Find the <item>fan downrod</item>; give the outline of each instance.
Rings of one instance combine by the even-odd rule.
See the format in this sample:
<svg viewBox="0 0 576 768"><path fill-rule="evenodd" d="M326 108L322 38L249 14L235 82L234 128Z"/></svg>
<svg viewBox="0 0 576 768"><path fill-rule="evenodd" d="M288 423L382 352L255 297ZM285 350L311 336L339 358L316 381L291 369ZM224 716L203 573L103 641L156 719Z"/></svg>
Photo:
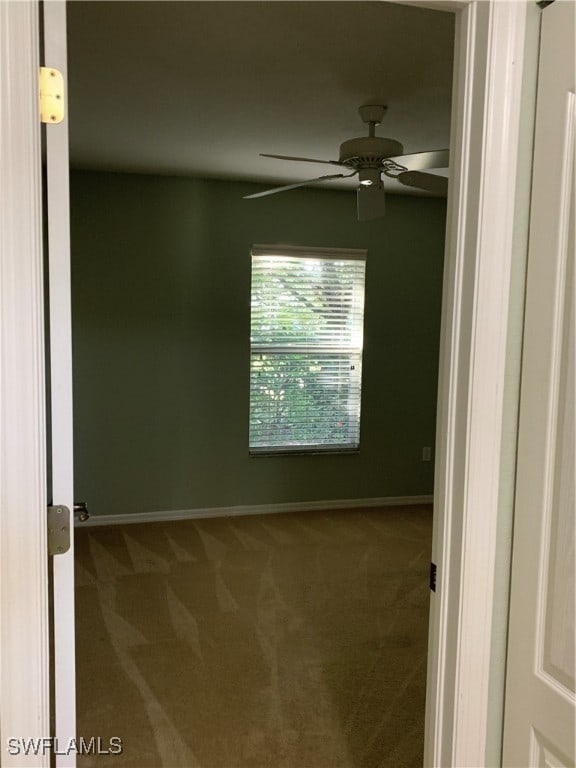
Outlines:
<svg viewBox="0 0 576 768"><path fill-rule="evenodd" d="M388 107L385 105L364 105L359 107L358 112L363 122L369 126L369 134L372 138L375 134L375 126L380 125L387 111Z"/></svg>

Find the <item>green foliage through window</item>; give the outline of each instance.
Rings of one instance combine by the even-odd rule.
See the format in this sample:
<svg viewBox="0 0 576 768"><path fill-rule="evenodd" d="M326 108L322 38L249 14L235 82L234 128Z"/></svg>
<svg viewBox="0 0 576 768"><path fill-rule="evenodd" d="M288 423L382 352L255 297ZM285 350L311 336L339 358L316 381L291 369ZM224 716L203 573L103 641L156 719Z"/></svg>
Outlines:
<svg viewBox="0 0 576 768"><path fill-rule="evenodd" d="M252 452L265 451L336 449L353 449L359 446L360 404L365 263L365 252L328 252L323 249L283 249L254 247L252 257L251 383L250 394L250 448Z"/></svg>

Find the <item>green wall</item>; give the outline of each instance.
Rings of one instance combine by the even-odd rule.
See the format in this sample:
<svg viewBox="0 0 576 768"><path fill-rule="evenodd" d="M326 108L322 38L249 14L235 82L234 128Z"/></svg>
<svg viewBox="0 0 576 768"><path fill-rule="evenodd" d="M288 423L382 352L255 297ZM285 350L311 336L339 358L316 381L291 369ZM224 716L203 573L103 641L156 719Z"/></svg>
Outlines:
<svg viewBox="0 0 576 768"><path fill-rule="evenodd" d="M422 446L434 444L440 312L446 204L444 200L388 195L386 218L362 224L355 220L355 193L307 188L260 200L241 199L261 186L240 182L74 171L71 176L72 268L75 447L75 498L87 501L94 515L302 501L429 494L433 486L433 463L421 462ZM255 243L368 248L367 263L361 447L358 454L250 458L248 448L250 289L250 246Z"/></svg>

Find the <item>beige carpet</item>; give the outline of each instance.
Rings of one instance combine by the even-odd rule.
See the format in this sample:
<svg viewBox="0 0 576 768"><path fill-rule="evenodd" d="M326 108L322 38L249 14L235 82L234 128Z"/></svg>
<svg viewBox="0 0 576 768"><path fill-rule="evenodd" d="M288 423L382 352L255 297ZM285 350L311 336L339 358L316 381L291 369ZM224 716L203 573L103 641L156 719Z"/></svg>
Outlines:
<svg viewBox="0 0 576 768"><path fill-rule="evenodd" d="M76 529L78 735L121 738L125 749L121 756L81 757L79 766L158 768L413 768L422 764L428 605L428 578L432 515L429 507L415 507L304 513Z"/></svg>

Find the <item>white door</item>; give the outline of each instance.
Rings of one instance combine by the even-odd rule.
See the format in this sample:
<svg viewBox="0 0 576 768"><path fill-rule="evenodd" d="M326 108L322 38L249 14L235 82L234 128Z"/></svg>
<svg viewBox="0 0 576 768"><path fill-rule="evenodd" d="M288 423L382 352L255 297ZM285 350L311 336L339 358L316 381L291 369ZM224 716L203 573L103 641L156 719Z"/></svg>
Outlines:
<svg viewBox="0 0 576 768"><path fill-rule="evenodd" d="M52 498L54 504L67 506L72 514L73 508L73 431L72 408L71 313L69 205L68 123L66 110L62 123L46 126L48 258L50 332L49 336L51 437ZM77 763L75 750L69 748L76 733L75 710L75 635L74 612L74 544L72 523L70 550L52 558L53 578L53 648L54 734L57 739L56 766L73 766ZM43 3L44 25L44 65L60 70L67 84L66 15L65 3L61 0Z"/></svg>
<svg viewBox="0 0 576 768"><path fill-rule="evenodd" d="M576 109L575 94L575 3L571 0L558 0L543 10L537 109L519 434L518 459L503 760L503 766L575 766L575 587L574 527L575 506L575 404L574 359L575 344L574 285L575 242L574 237L574 174Z"/></svg>

